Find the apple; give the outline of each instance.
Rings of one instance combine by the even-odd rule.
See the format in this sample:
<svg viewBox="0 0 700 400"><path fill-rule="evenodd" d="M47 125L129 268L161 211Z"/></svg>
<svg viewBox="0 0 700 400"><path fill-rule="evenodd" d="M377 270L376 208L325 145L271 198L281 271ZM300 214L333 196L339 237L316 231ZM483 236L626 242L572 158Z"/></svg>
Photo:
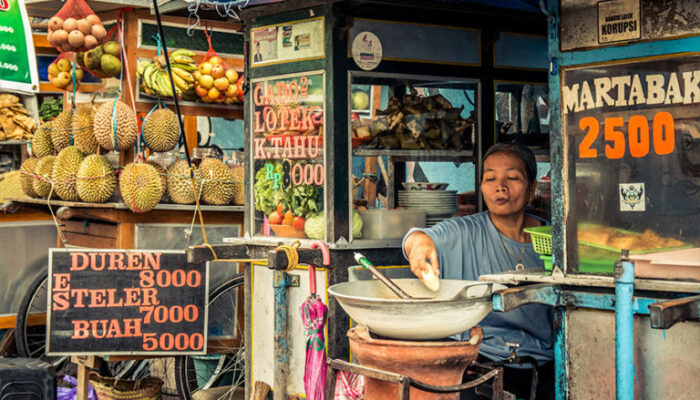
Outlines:
<svg viewBox="0 0 700 400"><path fill-rule="evenodd" d="M204 62L198 66L198 71L203 75L211 75L212 65L212 64L208 62Z"/></svg>
<svg viewBox="0 0 700 400"><path fill-rule="evenodd" d="M211 101L216 101L219 97L221 94L219 90L217 88L213 87L208 91L207 98Z"/></svg>
<svg viewBox="0 0 700 400"><path fill-rule="evenodd" d="M229 81L225 77L221 77L214 80L214 87L216 87L219 91L223 92L226 91L229 86Z"/></svg>
<svg viewBox="0 0 700 400"><path fill-rule="evenodd" d="M231 69L230 69L225 72L225 76L228 80L231 83L235 83L238 79L238 74L235 70Z"/></svg>
<svg viewBox="0 0 700 400"><path fill-rule="evenodd" d="M236 97L237 93L238 93L238 89L237 85L233 84L230 84L227 88L224 94L226 98L232 98Z"/></svg>
<svg viewBox="0 0 700 400"><path fill-rule="evenodd" d="M213 87L214 83L214 78L210 75L202 75L202 76L199 81L199 85L206 89L210 89Z"/></svg>
<svg viewBox="0 0 700 400"><path fill-rule="evenodd" d="M213 56L209 58L208 61L209 62L214 65L219 65L222 63L222 59L220 57L216 56Z"/></svg>
<svg viewBox="0 0 700 400"><path fill-rule="evenodd" d="M211 75L216 79L220 78L225 76L225 72L226 72L223 65L219 64L213 64L211 70Z"/></svg>
<svg viewBox="0 0 700 400"><path fill-rule="evenodd" d="M195 91L198 97L203 98L207 97L208 93L208 89L205 88L199 85L195 85Z"/></svg>

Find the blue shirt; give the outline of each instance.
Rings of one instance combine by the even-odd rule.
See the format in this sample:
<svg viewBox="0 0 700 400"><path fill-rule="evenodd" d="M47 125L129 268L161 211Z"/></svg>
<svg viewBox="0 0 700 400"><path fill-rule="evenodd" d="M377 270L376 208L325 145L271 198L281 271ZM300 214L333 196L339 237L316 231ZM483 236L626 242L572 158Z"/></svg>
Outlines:
<svg viewBox="0 0 700 400"><path fill-rule="evenodd" d="M428 235L436 245L441 279L477 280L483 274L495 274L514 270L524 245L525 247L522 262L525 268L543 267L543 263L535 252L531 243L523 244L500 234L492 222L487 211L477 214L445 220L432 227L423 229L412 228L405 237L418 230ZM553 359L552 338L552 317L551 308L543 305L532 304L523 306L509 312L492 312L479 324L484 330L484 339L479 352L491 360L506 360L512 352L505 342L519 343L518 356L532 356L541 364ZM468 331L455 338L461 340L468 340ZM509 246L509 253L505 246Z"/></svg>

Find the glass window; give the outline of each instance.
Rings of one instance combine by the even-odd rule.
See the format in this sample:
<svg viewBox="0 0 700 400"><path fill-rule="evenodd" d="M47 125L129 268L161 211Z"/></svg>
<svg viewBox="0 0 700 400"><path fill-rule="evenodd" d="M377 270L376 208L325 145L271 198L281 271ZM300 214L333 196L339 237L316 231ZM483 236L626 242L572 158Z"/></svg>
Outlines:
<svg viewBox="0 0 700 400"><path fill-rule="evenodd" d="M311 235L313 239L325 239L325 221L323 217L323 194L325 174L323 150L324 126L324 73L311 73L253 80L251 84L252 95L251 116L252 148L250 152L252 158L253 188L252 192L254 209L253 232L257 235L302 238L308 237L306 223L310 218L315 229ZM320 215L321 224L317 224Z"/></svg>
<svg viewBox="0 0 700 400"><path fill-rule="evenodd" d="M621 249L629 249L634 256L651 252L665 258L664 252L700 245L700 226L697 222L700 202L700 93L698 86L700 79L700 56L689 56L659 60L590 67L566 71L562 87L562 124L568 137L570 163L575 167L575 177L569 177L570 204L575 208L576 218L567 228L575 230L579 245L569 253L578 254L578 260L572 260L580 272L612 272L613 261L619 258Z"/></svg>

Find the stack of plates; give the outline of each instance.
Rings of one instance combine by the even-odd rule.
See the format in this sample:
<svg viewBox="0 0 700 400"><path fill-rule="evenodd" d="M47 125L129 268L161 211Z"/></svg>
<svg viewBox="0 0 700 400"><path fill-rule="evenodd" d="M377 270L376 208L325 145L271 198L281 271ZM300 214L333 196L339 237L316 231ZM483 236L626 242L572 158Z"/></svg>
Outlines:
<svg viewBox="0 0 700 400"><path fill-rule="evenodd" d="M426 225L431 226L440 221L450 217L458 211L457 198L457 191L437 190L433 191L423 190L419 191L415 190L401 190L399 193L399 205L406 208L416 208L425 210L426 214Z"/></svg>

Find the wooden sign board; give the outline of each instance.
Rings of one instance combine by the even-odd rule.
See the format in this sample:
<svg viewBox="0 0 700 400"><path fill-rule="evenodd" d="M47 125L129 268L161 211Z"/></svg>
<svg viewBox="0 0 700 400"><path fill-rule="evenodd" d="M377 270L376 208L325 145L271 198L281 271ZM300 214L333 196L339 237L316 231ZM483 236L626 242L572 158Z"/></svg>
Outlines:
<svg viewBox="0 0 700 400"><path fill-rule="evenodd" d="M47 316L47 354L52 355L77 355L81 354L124 355L146 354L150 355L205 354L207 336L208 264L188 264L185 252L169 251L73 249L51 249L49 255L49 270Z"/></svg>

